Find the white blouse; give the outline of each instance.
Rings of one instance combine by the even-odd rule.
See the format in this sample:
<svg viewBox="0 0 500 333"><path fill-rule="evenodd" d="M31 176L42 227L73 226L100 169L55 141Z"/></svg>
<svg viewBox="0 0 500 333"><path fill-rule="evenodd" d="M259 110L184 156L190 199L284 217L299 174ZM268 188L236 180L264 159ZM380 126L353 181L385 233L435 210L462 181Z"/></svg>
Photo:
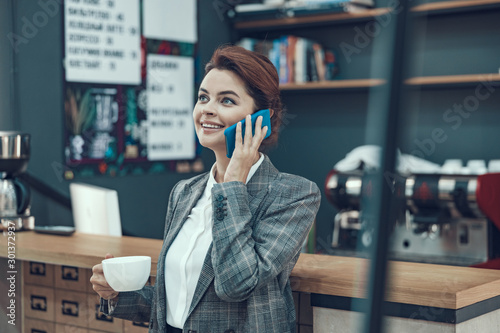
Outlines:
<svg viewBox="0 0 500 333"><path fill-rule="evenodd" d="M165 270L166 303L167 313L166 320L169 325L173 327L182 328L186 320L206 255L212 241L212 231L213 219L211 189L216 182L213 176L215 164L211 169L208 181L204 192L190 213L166 254ZM249 181L264 160L264 155L260 153L260 159L251 167L245 183Z"/></svg>

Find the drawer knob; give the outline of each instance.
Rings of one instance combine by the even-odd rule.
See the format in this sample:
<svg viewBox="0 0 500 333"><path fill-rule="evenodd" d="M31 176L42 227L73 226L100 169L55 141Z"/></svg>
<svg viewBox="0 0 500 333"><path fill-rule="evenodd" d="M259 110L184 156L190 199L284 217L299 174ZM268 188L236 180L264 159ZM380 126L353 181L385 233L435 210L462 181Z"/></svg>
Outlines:
<svg viewBox="0 0 500 333"><path fill-rule="evenodd" d="M30 273L31 275L44 276L46 275L46 268L45 263L30 262Z"/></svg>
<svg viewBox="0 0 500 333"><path fill-rule="evenodd" d="M64 300L62 302L62 314L71 316L78 317L79 313L79 304L76 302Z"/></svg>
<svg viewBox="0 0 500 333"><path fill-rule="evenodd" d="M46 297L42 296L31 295L30 298L31 309L37 311L42 311L46 312L47 310L47 301Z"/></svg>
<svg viewBox="0 0 500 333"><path fill-rule="evenodd" d="M63 280L78 281L78 267L62 266L62 278Z"/></svg>

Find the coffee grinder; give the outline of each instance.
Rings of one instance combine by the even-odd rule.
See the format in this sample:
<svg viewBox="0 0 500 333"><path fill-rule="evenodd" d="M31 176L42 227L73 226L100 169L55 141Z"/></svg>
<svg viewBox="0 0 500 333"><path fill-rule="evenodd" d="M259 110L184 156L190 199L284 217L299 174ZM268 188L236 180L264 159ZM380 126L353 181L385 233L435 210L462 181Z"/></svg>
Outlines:
<svg viewBox="0 0 500 333"><path fill-rule="evenodd" d="M0 230L13 230L17 231L34 229L34 218L30 213L30 202L31 198L29 186L21 179L18 176L26 171L30 155L30 135L18 132L10 131L0 131Z"/></svg>

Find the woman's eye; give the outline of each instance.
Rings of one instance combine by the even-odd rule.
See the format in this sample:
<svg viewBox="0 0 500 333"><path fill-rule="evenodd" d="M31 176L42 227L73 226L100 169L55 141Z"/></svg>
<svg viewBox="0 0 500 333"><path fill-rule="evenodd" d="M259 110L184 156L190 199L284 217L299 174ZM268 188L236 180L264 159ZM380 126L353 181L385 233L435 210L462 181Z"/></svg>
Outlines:
<svg viewBox="0 0 500 333"><path fill-rule="evenodd" d="M198 100L202 102L204 102L208 100L208 98L204 95L200 95L199 97L198 95Z"/></svg>
<svg viewBox="0 0 500 333"><path fill-rule="evenodd" d="M235 104L235 103L232 99L228 98L224 98L222 101L222 103L228 105Z"/></svg>

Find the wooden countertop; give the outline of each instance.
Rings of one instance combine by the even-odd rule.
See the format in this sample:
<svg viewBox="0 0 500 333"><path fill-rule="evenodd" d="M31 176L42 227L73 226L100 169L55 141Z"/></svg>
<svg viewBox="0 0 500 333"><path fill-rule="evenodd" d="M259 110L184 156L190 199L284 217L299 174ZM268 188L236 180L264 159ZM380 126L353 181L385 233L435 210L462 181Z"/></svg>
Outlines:
<svg viewBox="0 0 500 333"><path fill-rule="evenodd" d="M496 270L429 264L392 261L389 264L388 284L386 296L386 300L391 302L451 309L458 309L500 295L500 271ZM302 254L291 275L292 289L306 292L357 298L363 298L365 291L365 284L369 267L367 259L348 257Z"/></svg>
<svg viewBox="0 0 500 333"><path fill-rule="evenodd" d="M500 295L500 271L474 268L402 262L393 261L389 265L390 271L386 299L391 302L454 309L458 309ZM17 232L15 236L15 260L27 260L89 268L102 260L104 255L108 252L116 256L147 255L152 257L152 274L156 271L157 260L162 244L161 240L130 237L117 237L93 235L75 233L71 236L59 236L40 234L32 232ZM291 275L292 290L321 294L359 298L364 296L368 260L359 258L306 254L301 255ZM0 257L8 257L8 238L0 235Z"/></svg>
<svg viewBox="0 0 500 333"><path fill-rule="evenodd" d="M15 233L16 255L16 259L43 262L52 264L67 265L85 268L90 268L104 259L105 253L110 253L117 257L137 255L151 256L152 260L152 266L151 270L156 276L156 270L157 258L160 252L162 244L162 240L122 236L123 237L95 235L75 233L70 236L60 236L36 233L31 231L23 231ZM0 238L0 257L7 257L8 253L7 246L8 239L5 235Z"/></svg>

